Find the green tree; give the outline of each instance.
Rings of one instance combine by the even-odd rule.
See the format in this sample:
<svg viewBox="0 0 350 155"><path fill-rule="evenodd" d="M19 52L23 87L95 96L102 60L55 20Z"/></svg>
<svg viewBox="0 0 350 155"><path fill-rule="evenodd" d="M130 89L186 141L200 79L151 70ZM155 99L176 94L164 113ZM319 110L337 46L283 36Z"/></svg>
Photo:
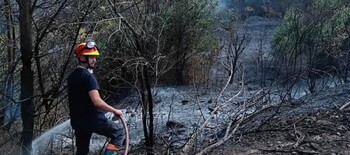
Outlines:
<svg viewBox="0 0 350 155"><path fill-rule="evenodd" d="M316 80L321 78L325 75L340 75L342 69L347 68L346 61L348 53L341 49L347 36L345 26L346 21L349 19L349 6L347 1L334 1L314 0L311 6L305 10L300 10L296 8L291 8L286 14L274 37L273 46L275 56L280 64L278 69L282 74L282 78L287 87L287 90L291 90L294 84L301 79L305 79L308 81L309 89L311 93L315 92L317 88Z"/></svg>

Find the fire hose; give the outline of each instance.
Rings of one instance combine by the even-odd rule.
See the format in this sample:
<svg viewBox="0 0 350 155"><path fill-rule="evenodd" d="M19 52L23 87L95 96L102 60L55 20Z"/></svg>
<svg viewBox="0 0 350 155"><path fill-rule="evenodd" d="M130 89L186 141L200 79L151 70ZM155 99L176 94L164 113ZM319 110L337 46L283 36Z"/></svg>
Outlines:
<svg viewBox="0 0 350 155"><path fill-rule="evenodd" d="M122 124L124 129L125 139L125 146L124 155L127 155L128 154L129 146L129 134L127 125L123 117L119 117L120 120ZM108 140L108 138L104 145L105 146L107 144ZM101 155L102 153L102 148L100 153Z"/></svg>
<svg viewBox="0 0 350 155"><path fill-rule="evenodd" d="M125 150L124 155L127 155L128 154L129 146L129 137L128 128L126 123L123 117L120 117L120 120L123 125L125 134Z"/></svg>

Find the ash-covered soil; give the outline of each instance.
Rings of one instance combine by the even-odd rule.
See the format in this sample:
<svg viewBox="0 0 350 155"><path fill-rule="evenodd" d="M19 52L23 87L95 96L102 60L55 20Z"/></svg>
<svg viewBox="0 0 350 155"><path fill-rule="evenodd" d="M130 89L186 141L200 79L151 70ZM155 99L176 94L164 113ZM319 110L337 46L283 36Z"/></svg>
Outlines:
<svg viewBox="0 0 350 155"><path fill-rule="evenodd" d="M338 110L350 100L350 85L346 84L341 86L325 89L317 94L307 95L298 100L290 106L282 106L279 113L265 122L259 123L260 127L250 131L245 131L236 134L234 138L231 139L224 144L213 151L209 154L246 155L271 154L272 155L278 154L285 155L311 154L324 155L350 155L350 106L347 106L341 110Z"/></svg>

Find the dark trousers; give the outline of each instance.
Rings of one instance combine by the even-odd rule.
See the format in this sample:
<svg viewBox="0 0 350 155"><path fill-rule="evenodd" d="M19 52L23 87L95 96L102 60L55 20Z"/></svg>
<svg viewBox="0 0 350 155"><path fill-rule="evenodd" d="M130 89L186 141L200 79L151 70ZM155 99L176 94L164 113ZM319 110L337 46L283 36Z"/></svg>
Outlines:
<svg viewBox="0 0 350 155"><path fill-rule="evenodd" d="M92 133L95 133L106 136L106 137L110 138L110 142L109 143L113 144L119 147L123 145L122 144L124 139L124 131L122 127L121 127L116 123L108 119L102 119L95 121L91 121L88 126L83 127L79 127L75 129L74 128L76 139L76 144L77 150L76 154L79 155L84 155L88 154L89 150L90 139L92 135Z"/></svg>

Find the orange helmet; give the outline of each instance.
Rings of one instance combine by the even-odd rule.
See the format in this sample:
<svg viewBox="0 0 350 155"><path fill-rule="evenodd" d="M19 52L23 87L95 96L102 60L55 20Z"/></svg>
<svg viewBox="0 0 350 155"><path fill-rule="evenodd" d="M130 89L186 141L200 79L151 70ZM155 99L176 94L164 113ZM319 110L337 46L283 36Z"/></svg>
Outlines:
<svg viewBox="0 0 350 155"><path fill-rule="evenodd" d="M76 47L75 52L76 56L98 56L99 54L98 50L96 46L96 43L93 41L88 41L86 42L81 43Z"/></svg>

